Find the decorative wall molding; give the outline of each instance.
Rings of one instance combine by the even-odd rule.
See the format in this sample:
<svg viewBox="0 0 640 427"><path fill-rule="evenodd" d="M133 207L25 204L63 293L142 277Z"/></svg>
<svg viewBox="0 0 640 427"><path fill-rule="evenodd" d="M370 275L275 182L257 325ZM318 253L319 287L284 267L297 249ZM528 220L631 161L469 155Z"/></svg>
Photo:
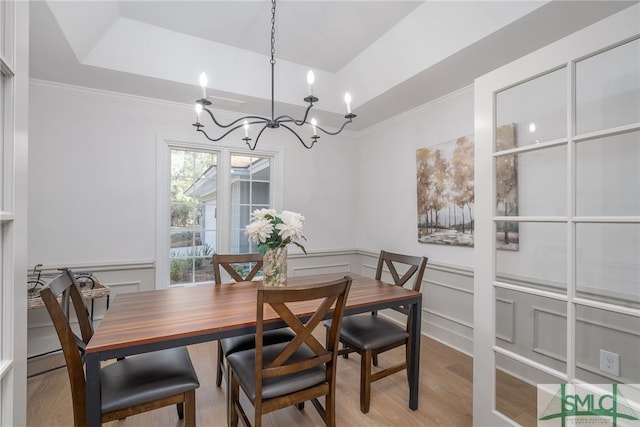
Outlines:
<svg viewBox="0 0 640 427"><path fill-rule="evenodd" d="M453 323L463 326L467 328L471 331L473 330L473 324L454 317L450 315L444 314L444 313L429 309L422 309L423 313L427 313L438 317L446 320Z"/></svg>
<svg viewBox="0 0 640 427"><path fill-rule="evenodd" d="M321 274L328 271L322 271L323 270L332 270L328 272L333 272L337 271L346 273L351 272L351 263L336 263L334 264L327 264L317 265L298 267L293 267L292 270L296 276L298 272L308 272L312 270L322 270L319 272L315 272L311 274Z"/></svg>
<svg viewBox="0 0 640 427"><path fill-rule="evenodd" d="M307 250L307 254L301 251L289 251L288 258L291 259L299 259L321 257L330 257L345 255L359 255L359 250L352 248L343 248L345 249L329 250Z"/></svg>
<svg viewBox="0 0 640 427"><path fill-rule="evenodd" d="M451 265L430 260L427 266L427 274L437 272L437 279L423 279L423 292L424 296L422 326L422 334L441 342L469 355L473 354L473 323L468 320L468 306L472 305L473 291L464 287L473 278L473 272L469 267ZM379 251L344 248L335 250L324 250L308 251L308 254L293 252L289 254L291 274L295 275L316 274L327 272L352 272L374 277ZM155 273L156 265L154 260L120 260L118 261L98 261L83 263L69 263L64 266L77 271L88 271L93 273L103 282L111 288L110 299L120 293L135 292L155 289ZM36 354L55 348L58 340L45 312L29 314L29 354ZM448 290L441 297L453 300L449 304L429 307L428 288ZM96 304L94 318L97 325L106 311L106 303L101 301ZM43 266L43 274L57 273L60 266L56 265Z"/></svg>
<svg viewBox="0 0 640 427"><path fill-rule="evenodd" d="M423 321L423 330L422 334L462 353L473 358L473 338L445 328L439 325L428 324ZM428 326L429 332L424 332Z"/></svg>
<svg viewBox="0 0 640 427"><path fill-rule="evenodd" d="M108 271L121 271L147 269L155 269L155 260L123 260L121 261L96 262L86 263L61 263L57 265L43 265L42 269L42 273L46 275L50 275L59 273L59 268L65 267L75 271L99 271L103 272ZM32 274L32 269L30 269L28 274Z"/></svg>
<svg viewBox="0 0 640 427"><path fill-rule="evenodd" d="M534 318L533 327L533 343L531 351L563 363L567 363L566 355L560 354L558 349L545 348L540 345L540 334L544 334L544 329L540 325L540 315L546 315L561 319L563 327L566 327L566 314L552 310L536 306L532 306ZM563 343L566 348L566 333Z"/></svg>
<svg viewBox="0 0 640 427"><path fill-rule="evenodd" d="M515 337L514 335L516 318L515 315L515 300L502 298L496 298L496 303L502 303L507 308L505 308L507 316L510 320L510 322L500 322L500 325L509 323L510 327L509 330L504 333L498 333L496 324L496 337L508 343L515 344ZM496 319L498 316L498 304L496 304Z"/></svg>
<svg viewBox="0 0 640 427"><path fill-rule="evenodd" d="M390 126L396 124L401 124L413 119L418 118L430 109L437 108L438 104L454 98L460 95L473 91L473 84L472 84L451 92L420 106L383 121L360 132L355 136L359 139L363 139L379 132L380 128Z"/></svg>
<svg viewBox="0 0 640 427"><path fill-rule="evenodd" d="M472 278L474 277L474 273L472 267L451 264L435 261L433 261L430 259L427 265L427 269L444 272L467 277Z"/></svg>
<svg viewBox="0 0 640 427"><path fill-rule="evenodd" d="M473 295L473 290L469 289L466 289L461 287L438 281L430 280L426 280L426 279L422 281L438 287L446 288L454 291L463 293L471 295Z"/></svg>
<svg viewBox="0 0 640 427"><path fill-rule="evenodd" d="M599 327L603 329L612 330L610 331L620 332L631 336L635 338L640 338L640 331L635 330L631 329L618 327L614 327L605 323L582 317L576 317L576 323L582 323Z"/></svg>
<svg viewBox="0 0 640 427"><path fill-rule="evenodd" d="M182 111L193 110L193 105L166 100L162 100L136 95L86 87L38 79L30 78L28 83L33 87L40 87L82 95L87 94L113 99L122 100L129 102L133 101L137 102L150 104L165 107L173 107Z"/></svg>
<svg viewBox="0 0 640 427"><path fill-rule="evenodd" d="M637 381L632 378L620 377L615 376L599 370L599 366L595 366L582 362L576 361L576 367L589 373L594 375L599 378L601 377L606 378L611 381L611 383L633 384ZM576 374L577 377L580 378L580 374Z"/></svg>

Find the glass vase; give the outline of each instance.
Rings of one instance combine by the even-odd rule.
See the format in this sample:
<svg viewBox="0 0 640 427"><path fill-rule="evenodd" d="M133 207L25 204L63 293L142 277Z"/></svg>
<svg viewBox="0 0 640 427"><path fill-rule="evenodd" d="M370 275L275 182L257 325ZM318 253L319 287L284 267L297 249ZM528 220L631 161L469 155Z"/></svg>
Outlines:
<svg viewBox="0 0 640 427"><path fill-rule="evenodd" d="M279 248L271 248L267 250L263 257L263 283L267 286L285 286L287 279L287 247L281 247Z"/></svg>

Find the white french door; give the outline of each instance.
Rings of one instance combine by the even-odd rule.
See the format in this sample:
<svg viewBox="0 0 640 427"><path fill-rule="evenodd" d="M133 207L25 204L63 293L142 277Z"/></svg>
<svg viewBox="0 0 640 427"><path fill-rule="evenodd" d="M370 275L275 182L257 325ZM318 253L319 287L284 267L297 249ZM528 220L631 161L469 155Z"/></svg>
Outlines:
<svg viewBox="0 0 640 427"><path fill-rule="evenodd" d="M26 425L26 279L27 273L26 266L27 178L27 118L28 96L28 2L4 0L0 3L0 426L17 426Z"/></svg>
<svg viewBox="0 0 640 427"><path fill-rule="evenodd" d="M640 384L640 167L640 9L637 5L476 80L475 93L476 246L474 320L474 426L538 425L534 388L539 384ZM601 366L602 359L617 356L617 366Z"/></svg>

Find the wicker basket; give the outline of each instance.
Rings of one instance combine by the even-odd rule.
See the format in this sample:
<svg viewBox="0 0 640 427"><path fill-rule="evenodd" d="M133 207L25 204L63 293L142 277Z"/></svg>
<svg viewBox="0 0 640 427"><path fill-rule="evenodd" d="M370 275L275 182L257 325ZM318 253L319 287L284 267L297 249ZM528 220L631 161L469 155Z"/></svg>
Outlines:
<svg viewBox="0 0 640 427"><path fill-rule="evenodd" d="M92 288L82 289L80 290L85 298L90 300L102 297L108 296L110 292L110 288L107 286L100 283L96 283ZM27 299L28 305L28 309L34 309L44 307L44 303L39 295L39 292L28 295Z"/></svg>

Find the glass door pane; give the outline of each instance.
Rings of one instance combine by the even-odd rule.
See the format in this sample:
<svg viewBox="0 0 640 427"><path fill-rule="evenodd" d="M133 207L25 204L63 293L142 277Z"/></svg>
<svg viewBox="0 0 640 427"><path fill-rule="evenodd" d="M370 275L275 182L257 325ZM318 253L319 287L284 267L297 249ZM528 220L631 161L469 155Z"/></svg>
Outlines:
<svg viewBox="0 0 640 427"><path fill-rule="evenodd" d="M517 227L518 245L517 250L501 250L499 246L495 254L496 264L496 280L505 283L536 289L566 294L567 248L567 242L566 238L567 228L566 224L545 222L516 222L511 224L512 229ZM503 232L499 232L497 243L501 242ZM516 234L510 231L510 235Z"/></svg>
<svg viewBox="0 0 640 427"><path fill-rule="evenodd" d="M563 373L566 369L567 318L566 307L566 302L509 289L496 288L495 294L496 320L496 330L495 345L514 354L544 365Z"/></svg>
<svg viewBox="0 0 640 427"><path fill-rule="evenodd" d="M585 59L576 63L576 128L578 134L601 130L640 122L640 55L640 38Z"/></svg>
<svg viewBox="0 0 640 427"><path fill-rule="evenodd" d="M600 223L586 223L576 225L576 292L579 297L633 308L640 309L640 224ZM640 351L637 356L640 360Z"/></svg>
<svg viewBox="0 0 640 427"><path fill-rule="evenodd" d="M241 155L232 155L231 160L231 253L240 253L257 252L257 247L247 239L244 233L247 225L251 222L251 213L258 209L266 209L271 207L271 158Z"/></svg>
<svg viewBox="0 0 640 427"><path fill-rule="evenodd" d="M193 284L214 281L211 256L216 249L217 169L217 154L188 150L171 149L171 193L170 216L171 220L170 269L170 281L171 285L184 284Z"/></svg>
<svg viewBox="0 0 640 427"><path fill-rule="evenodd" d="M503 126L513 124L516 130L515 136L516 146L520 147L557 139L566 138L567 134L566 120L567 104L567 88L566 69L562 68L532 79L500 92L496 96L496 118L497 130ZM497 147L496 152L503 148Z"/></svg>
<svg viewBox="0 0 640 427"><path fill-rule="evenodd" d="M566 217L568 213L567 193L569 186L567 171L568 147L567 120L567 67L561 67L499 92L495 98L496 113L494 168L494 219L496 238L494 247L495 367L495 409L519 424L526 426L537 426L537 384L566 382L568 350L567 271L569 267L568 228ZM559 294L557 299L546 296L549 292Z"/></svg>
<svg viewBox="0 0 640 427"><path fill-rule="evenodd" d="M585 141L576 144L576 216L637 216L640 210L640 131L634 131Z"/></svg>
<svg viewBox="0 0 640 427"><path fill-rule="evenodd" d="M538 408L538 384L556 384L563 382L554 376L498 353L496 357L495 375L496 391L496 410L524 427L538 427Z"/></svg>
<svg viewBox="0 0 640 427"><path fill-rule="evenodd" d="M615 383L640 384L640 318L611 311L584 306L578 306L576 310L576 378L591 384L608 384ZM612 357L615 363L611 365L600 362L607 357Z"/></svg>

